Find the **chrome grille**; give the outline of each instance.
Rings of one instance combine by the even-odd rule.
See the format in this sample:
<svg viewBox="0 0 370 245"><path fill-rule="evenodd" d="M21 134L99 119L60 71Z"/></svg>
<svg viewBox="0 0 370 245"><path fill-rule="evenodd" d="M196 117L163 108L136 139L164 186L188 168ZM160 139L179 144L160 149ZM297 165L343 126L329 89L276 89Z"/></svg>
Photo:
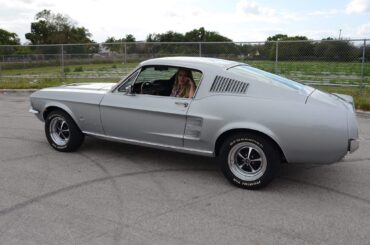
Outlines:
<svg viewBox="0 0 370 245"><path fill-rule="evenodd" d="M216 77L211 87L210 92L221 93L236 93L240 94L242 93L246 93L247 87L248 87L248 83L228 78L220 76L216 76Z"/></svg>

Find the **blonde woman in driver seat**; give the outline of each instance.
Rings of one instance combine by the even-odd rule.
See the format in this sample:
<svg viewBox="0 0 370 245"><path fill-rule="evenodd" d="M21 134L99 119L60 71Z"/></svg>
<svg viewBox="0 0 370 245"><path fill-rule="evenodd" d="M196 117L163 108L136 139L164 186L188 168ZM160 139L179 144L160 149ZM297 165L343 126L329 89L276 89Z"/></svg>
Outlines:
<svg viewBox="0 0 370 245"><path fill-rule="evenodd" d="M191 71L187 69L182 69L180 68L177 72L173 88L171 94L171 96L178 97L187 98L191 98L193 97L195 93L196 87Z"/></svg>

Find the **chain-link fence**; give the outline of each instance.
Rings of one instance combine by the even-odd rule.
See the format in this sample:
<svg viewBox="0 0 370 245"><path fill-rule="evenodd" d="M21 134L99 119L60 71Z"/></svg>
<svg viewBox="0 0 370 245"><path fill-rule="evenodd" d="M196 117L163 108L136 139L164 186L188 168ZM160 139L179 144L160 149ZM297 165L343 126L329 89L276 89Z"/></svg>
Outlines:
<svg viewBox="0 0 370 245"><path fill-rule="evenodd" d="M359 86L365 87L370 85L370 66L368 61L370 57L370 40L329 40L313 41L302 41L250 42L152 42L84 44L42 45L7 45L0 46L0 82L22 82L37 83L44 80L51 81L57 80L65 82L80 82L93 81L112 82L117 81L129 72L141 61L151 58L171 56L190 56L213 57L241 61L261 69L281 75L303 83L316 85Z"/></svg>

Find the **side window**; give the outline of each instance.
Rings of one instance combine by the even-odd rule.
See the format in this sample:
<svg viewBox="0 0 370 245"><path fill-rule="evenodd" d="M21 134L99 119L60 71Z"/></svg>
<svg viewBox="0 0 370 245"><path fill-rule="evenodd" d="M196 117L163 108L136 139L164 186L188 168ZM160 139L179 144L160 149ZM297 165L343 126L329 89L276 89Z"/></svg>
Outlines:
<svg viewBox="0 0 370 245"><path fill-rule="evenodd" d="M140 73L137 78L133 87L133 92L137 94L146 94L162 96L169 96L171 93L176 73L177 73L178 69L173 67L163 66L151 66L147 67L143 67Z"/></svg>
<svg viewBox="0 0 370 245"><path fill-rule="evenodd" d="M156 66L147 66L142 68L130 76L118 90L120 92L126 92L128 87L131 85L133 94L145 94L161 96L169 96L186 98L190 98L194 96L197 89L200 84L202 77L202 73L198 70L186 68L160 65Z"/></svg>
<svg viewBox="0 0 370 245"><path fill-rule="evenodd" d="M155 67L145 67L139 75L136 82L137 83L149 82L153 82L157 80L170 80L175 73L176 73L178 69L176 68L169 67L163 66L157 66Z"/></svg>
<svg viewBox="0 0 370 245"><path fill-rule="evenodd" d="M202 74L201 72L196 70L192 70L192 75L195 83L197 87L199 86L202 78Z"/></svg>

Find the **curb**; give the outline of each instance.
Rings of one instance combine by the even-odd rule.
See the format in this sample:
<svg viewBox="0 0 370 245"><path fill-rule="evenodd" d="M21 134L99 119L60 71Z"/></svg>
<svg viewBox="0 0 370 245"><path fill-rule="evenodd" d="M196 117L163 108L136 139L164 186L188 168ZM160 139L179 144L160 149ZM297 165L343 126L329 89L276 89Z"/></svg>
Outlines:
<svg viewBox="0 0 370 245"><path fill-rule="evenodd" d="M365 118L370 118L370 111L368 111L356 110L357 117L358 116Z"/></svg>

